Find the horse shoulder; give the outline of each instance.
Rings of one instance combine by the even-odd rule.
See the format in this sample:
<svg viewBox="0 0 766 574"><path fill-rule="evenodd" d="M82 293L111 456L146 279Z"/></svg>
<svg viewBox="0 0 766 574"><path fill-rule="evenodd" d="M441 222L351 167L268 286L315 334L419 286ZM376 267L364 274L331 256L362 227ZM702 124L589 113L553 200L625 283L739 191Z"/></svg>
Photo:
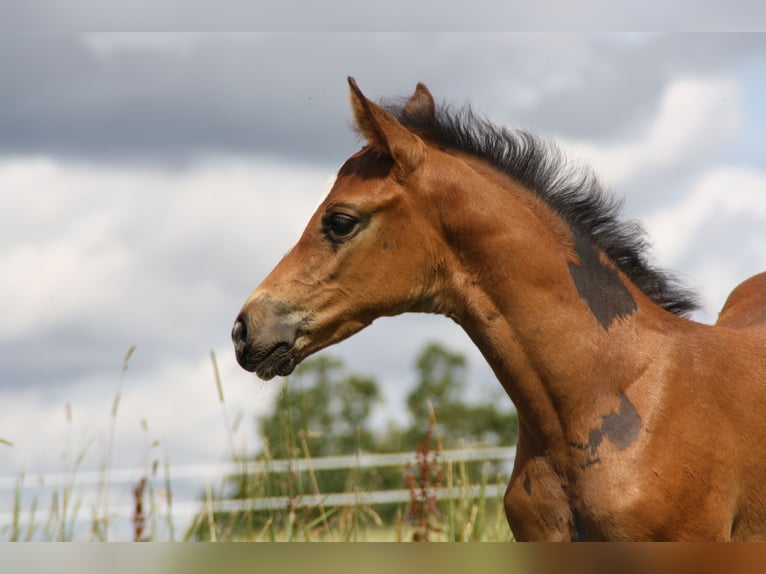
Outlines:
<svg viewBox="0 0 766 574"><path fill-rule="evenodd" d="M736 287L729 296L719 315L716 325L732 328L748 328L766 324L766 271L746 280Z"/></svg>

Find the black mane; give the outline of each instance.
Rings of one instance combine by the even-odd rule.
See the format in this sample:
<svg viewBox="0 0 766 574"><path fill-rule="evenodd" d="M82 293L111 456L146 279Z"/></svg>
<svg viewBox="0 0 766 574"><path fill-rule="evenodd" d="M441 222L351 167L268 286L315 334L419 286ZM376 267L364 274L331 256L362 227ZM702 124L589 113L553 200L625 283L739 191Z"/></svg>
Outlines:
<svg viewBox="0 0 766 574"><path fill-rule="evenodd" d="M591 170L569 164L555 145L525 131L498 127L473 113L469 107L454 110L447 107L437 107L435 121L430 117L414 114L397 103L385 106L404 125L421 133L444 148L464 152L481 158L516 180L541 198L575 230L592 241L633 283L654 301L668 311L683 316L699 307L696 295L684 286L671 274L652 265L648 260L649 245L643 227L636 221L621 222L618 217L623 203L606 191Z"/></svg>

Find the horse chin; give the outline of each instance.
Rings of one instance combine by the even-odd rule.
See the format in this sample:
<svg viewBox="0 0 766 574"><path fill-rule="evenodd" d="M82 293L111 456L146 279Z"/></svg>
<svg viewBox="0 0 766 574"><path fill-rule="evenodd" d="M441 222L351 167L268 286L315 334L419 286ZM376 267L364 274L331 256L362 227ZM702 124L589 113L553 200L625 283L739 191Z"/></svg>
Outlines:
<svg viewBox="0 0 766 574"><path fill-rule="evenodd" d="M256 367L254 371L257 376L264 381L268 381L277 376L285 377L290 375L296 367L296 362L292 360L280 363L274 365L261 363Z"/></svg>
<svg viewBox="0 0 766 574"><path fill-rule="evenodd" d="M284 377L289 375L293 372L299 361L294 348L283 344L275 347L268 352L259 356L237 357L240 364L244 369L254 373L260 378L265 381L271 380L276 376L280 376Z"/></svg>

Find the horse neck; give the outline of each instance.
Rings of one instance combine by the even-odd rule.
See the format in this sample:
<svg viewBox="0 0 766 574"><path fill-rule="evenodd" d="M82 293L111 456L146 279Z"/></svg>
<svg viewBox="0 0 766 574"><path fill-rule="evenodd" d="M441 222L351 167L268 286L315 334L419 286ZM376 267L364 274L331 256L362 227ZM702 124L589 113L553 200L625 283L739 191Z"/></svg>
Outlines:
<svg viewBox="0 0 766 574"><path fill-rule="evenodd" d="M503 195L482 197L486 204L476 205L478 191L473 191L443 224L454 258L450 276L449 314L461 325L482 352L515 405L525 427L537 429L540 440L566 440L581 432L582 411L593 412L595 405L606 398L617 398L648 368L653 335L664 330L651 327L669 317L604 260L603 256L539 201L523 190L502 190ZM605 300L603 310L594 310L600 298L617 297L613 305Z"/></svg>

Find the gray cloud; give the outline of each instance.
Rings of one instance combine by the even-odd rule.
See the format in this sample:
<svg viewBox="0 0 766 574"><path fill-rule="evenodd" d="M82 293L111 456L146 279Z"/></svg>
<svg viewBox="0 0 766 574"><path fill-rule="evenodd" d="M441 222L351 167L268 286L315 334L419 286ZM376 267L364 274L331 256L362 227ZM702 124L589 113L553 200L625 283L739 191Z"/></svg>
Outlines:
<svg viewBox="0 0 766 574"><path fill-rule="evenodd" d="M627 42L625 38L598 37L592 41L588 55L580 62L574 62L576 81L545 92L524 120L538 129L581 138L624 138L635 134L644 127L656 110L657 103L668 83L680 77L706 77L729 73L766 50L766 35L706 35L636 36ZM561 63L559 67L565 69L567 64Z"/></svg>
<svg viewBox="0 0 766 574"><path fill-rule="evenodd" d="M717 74L764 50L766 37L745 35L639 36L629 40L615 36L396 34L269 34L261 35L127 35L4 37L0 42L0 72L5 80L0 113L0 154L42 153L107 160L182 161L210 152L274 155L314 163L336 162L355 147L348 133L345 75L356 75L363 88L373 96L407 95L417 81L426 81L439 98L459 102L470 100L479 111L500 121L574 137L608 137L638 129L652 113L657 97L672 76Z"/></svg>
<svg viewBox="0 0 766 574"><path fill-rule="evenodd" d="M326 184L329 172L231 160L199 165L190 171L146 170L20 160L0 165L0 187L4 188L4 209L0 214L0 236L5 246L0 262L0 294L6 296L0 333L0 387L13 388L49 384L112 371L129 345L138 344L145 368L155 368L170 357L202 357L211 348L228 345L228 331L240 305L258 280L293 243Z"/></svg>

